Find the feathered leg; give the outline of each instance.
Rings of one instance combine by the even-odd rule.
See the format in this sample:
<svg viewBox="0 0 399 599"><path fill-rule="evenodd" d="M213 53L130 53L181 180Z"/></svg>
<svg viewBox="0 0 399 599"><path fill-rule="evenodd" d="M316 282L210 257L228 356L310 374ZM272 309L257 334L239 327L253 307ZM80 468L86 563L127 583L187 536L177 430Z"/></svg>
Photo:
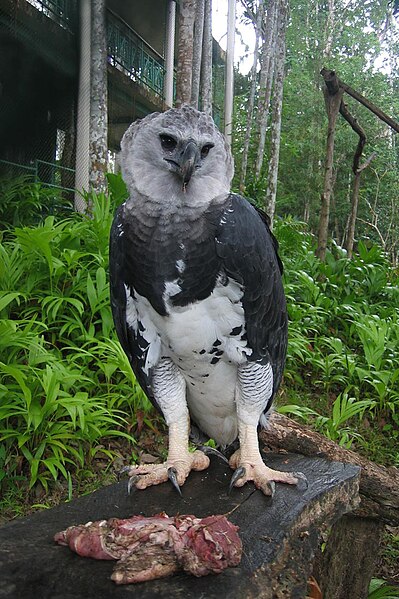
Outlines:
<svg viewBox="0 0 399 599"><path fill-rule="evenodd" d="M306 487L306 477L300 472L284 472L272 470L265 465L260 454L257 430L259 420L271 396L273 387L273 374L270 364L263 365L254 362L239 366L236 400L240 448L231 457L229 461L231 467L236 470L232 478L231 486L241 487L248 481L253 481L256 487L262 490L265 495L274 495L275 482L280 482L299 485Z"/></svg>
<svg viewBox="0 0 399 599"><path fill-rule="evenodd" d="M169 444L167 460L162 464L132 466L128 471L130 477L128 485L129 489L133 487L141 489L164 482L170 479L177 489L183 484L191 470L205 470L210 464L209 458L201 451L189 452L188 446L190 422L186 399L186 383L179 370L169 358L163 358L157 366L153 376L153 387L154 397L162 411L169 429Z"/></svg>

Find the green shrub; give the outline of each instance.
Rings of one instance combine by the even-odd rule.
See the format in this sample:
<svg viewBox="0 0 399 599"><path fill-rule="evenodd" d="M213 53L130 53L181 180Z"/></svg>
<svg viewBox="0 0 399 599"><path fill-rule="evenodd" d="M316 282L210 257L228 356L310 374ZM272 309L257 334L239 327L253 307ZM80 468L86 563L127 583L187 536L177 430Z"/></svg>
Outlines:
<svg viewBox="0 0 399 599"><path fill-rule="evenodd" d="M47 490L50 480L68 476L71 469L81 468L100 448L104 454L104 439L116 436L135 441L126 431L131 430L137 409L150 410L150 405L138 386L114 333L109 300L108 277L108 238L114 210L107 195L91 196L93 208L91 217L74 214L64 219L48 216L37 225L11 228L4 232L0 250L0 440L3 444L0 459L0 478L4 481L18 475L27 476L31 488L38 480Z"/></svg>
<svg viewBox="0 0 399 599"><path fill-rule="evenodd" d="M349 446L357 435L356 422L367 413L369 417L383 416L387 420L386 427L395 438L399 436L399 278L380 248L359 243L358 252L352 260L348 260L344 251L336 246L327 255L325 263L321 263L314 255L315 242L303 224L288 220L277 222L275 231L280 243L280 250L285 268L284 276L289 316L289 343L285 378L289 386L313 391L315 396L329 396L332 413L317 419L317 423L323 432L332 438Z"/></svg>

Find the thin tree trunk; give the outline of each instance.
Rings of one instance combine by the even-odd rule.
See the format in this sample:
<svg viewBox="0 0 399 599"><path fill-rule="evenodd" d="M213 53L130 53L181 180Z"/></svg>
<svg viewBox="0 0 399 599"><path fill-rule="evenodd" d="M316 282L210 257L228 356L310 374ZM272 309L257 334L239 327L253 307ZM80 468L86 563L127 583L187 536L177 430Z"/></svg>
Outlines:
<svg viewBox="0 0 399 599"><path fill-rule="evenodd" d="M267 12L265 30L265 36L262 50L259 98L257 118L257 130L259 133L258 147L255 165L255 178L259 179L263 163L267 124L269 113L275 61L275 49L277 22L278 4L278 0L270 0Z"/></svg>
<svg viewBox="0 0 399 599"><path fill-rule="evenodd" d="M196 0L196 7L194 28L193 47L192 83L191 96L191 105L198 109L199 105L200 79L201 72L202 52L203 43L204 23L205 0Z"/></svg>
<svg viewBox="0 0 399 599"><path fill-rule="evenodd" d="M191 99L192 79L193 55L193 40L195 13L195 0L182 0L179 4L179 24L178 53L176 79L176 106L179 107L185 104L189 104Z"/></svg>
<svg viewBox="0 0 399 599"><path fill-rule="evenodd" d="M323 58L329 60L331 56L332 44L334 37L335 15L335 0L328 0L328 11L326 23L325 42L325 46L323 50Z"/></svg>
<svg viewBox="0 0 399 599"><path fill-rule="evenodd" d="M366 135L363 129L359 124L356 118L352 116L344 102L341 102L340 111L341 114L359 136L359 141L354 156L352 170L354 174L354 179L352 197L351 208L348 225L348 229L345 247L347 251L348 259L352 258L355 234L355 230L358 208L359 196L361 173L370 163L376 154L374 152L367 161L360 166L360 160L367 140Z"/></svg>
<svg viewBox="0 0 399 599"><path fill-rule="evenodd" d="M345 247L347 251L348 258L351 259L353 254L353 250L355 234L355 230L358 210L359 196L360 187L361 175L364 169L368 167L371 162L374 158L376 154L374 153L356 170L354 179L352 197L351 210L349 218L348 226L348 230L346 242Z"/></svg>
<svg viewBox="0 0 399 599"><path fill-rule="evenodd" d="M92 0L92 30L91 53L91 95L90 118L90 184L95 192L105 191L107 187L105 174L107 169L107 161L108 143L107 136L108 132L107 111L107 49L105 15L105 0Z"/></svg>
<svg viewBox="0 0 399 599"><path fill-rule="evenodd" d="M315 254L323 261L325 260L327 246L330 205L333 183L333 172L334 146L336 122L343 94L343 90L338 86L330 91L326 85L324 88L324 94L328 119L327 145L326 152L325 168L324 187L321 199L321 208L319 220L318 239L318 246Z"/></svg>
<svg viewBox="0 0 399 599"><path fill-rule="evenodd" d="M241 166L240 181L239 188L241 193L243 193L245 189L245 183L247 168L252 125L257 81L257 72L259 56L259 42L261 34L261 29L264 11L264 4L263 0L260 0L255 25L255 44L252 69L251 70L251 84L250 93L247 106L247 116L246 131Z"/></svg>
<svg viewBox="0 0 399 599"><path fill-rule="evenodd" d="M355 229L358 207L359 195L361 172L357 171L354 177L352 196L351 208L348 225L348 229L345 247L347 251L347 256L350 260L353 254L353 250L355 234Z"/></svg>
<svg viewBox="0 0 399 599"><path fill-rule="evenodd" d="M285 65L285 42L288 6L288 0L280 0L277 33L276 62L273 104L273 110L271 130L271 142L268 175L265 204L267 213L273 225L274 218L276 199L279 157L281 134L283 92L285 73L284 69Z"/></svg>
<svg viewBox="0 0 399 599"><path fill-rule="evenodd" d="M204 20L203 41L201 69L201 90L202 110L208 114L212 114L213 93L212 90L212 0L205 0Z"/></svg>

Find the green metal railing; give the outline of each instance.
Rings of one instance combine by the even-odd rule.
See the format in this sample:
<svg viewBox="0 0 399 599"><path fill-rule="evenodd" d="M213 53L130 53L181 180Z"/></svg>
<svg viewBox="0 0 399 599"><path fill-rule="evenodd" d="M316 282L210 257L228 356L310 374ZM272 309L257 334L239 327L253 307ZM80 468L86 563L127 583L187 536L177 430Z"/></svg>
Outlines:
<svg viewBox="0 0 399 599"><path fill-rule="evenodd" d="M119 69L123 72L133 81L137 81L163 98L164 78L165 71L162 57L153 49L132 29L125 23L108 10L107 15L108 59L111 65Z"/></svg>
<svg viewBox="0 0 399 599"><path fill-rule="evenodd" d="M38 10L54 21L63 28L67 30L71 33L75 33L77 29L77 4L76 0L26 0Z"/></svg>
<svg viewBox="0 0 399 599"><path fill-rule="evenodd" d="M136 81L162 98L164 94L164 78L165 74L164 59L142 38L126 23L107 8L107 33L108 61L111 65L120 70L133 81ZM78 4L76 0L27 0L31 5L65 29L72 33L77 32L77 14Z"/></svg>
<svg viewBox="0 0 399 599"><path fill-rule="evenodd" d="M26 175L34 181L43 184L44 186L70 192L74 192L74 188L65 184L65 178L74 183L74 169L62 166L60 164L48 162L41 160L35 160L29 165L25 165L0 159L0 174L7 177L16 177Z"/></svg>

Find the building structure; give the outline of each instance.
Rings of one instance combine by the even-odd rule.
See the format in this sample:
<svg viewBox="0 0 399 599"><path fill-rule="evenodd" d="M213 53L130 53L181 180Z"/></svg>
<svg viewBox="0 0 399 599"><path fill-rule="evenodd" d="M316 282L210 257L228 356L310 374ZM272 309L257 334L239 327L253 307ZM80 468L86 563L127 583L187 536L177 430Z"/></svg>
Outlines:
<svg viewBox="0 0 399 599"><path fill-rule="evenodd" d="M0 172L31 173L41 181L70 189L75 188L74 170L76 157L77 123L79 100L79 72L82 68L81 43L90 32L83 30L82 6L86 0L0 0ZM108 108L108 148L111 153L118 152L120 139L131 122L151 112L164 110L173 102L173 78L177 25L175 0L128 0L106 0ZM215 96L222 99L224 68L223 53L214 40L213 49ZM220 122L221 107L215 105L215 116Z"/></svg>

